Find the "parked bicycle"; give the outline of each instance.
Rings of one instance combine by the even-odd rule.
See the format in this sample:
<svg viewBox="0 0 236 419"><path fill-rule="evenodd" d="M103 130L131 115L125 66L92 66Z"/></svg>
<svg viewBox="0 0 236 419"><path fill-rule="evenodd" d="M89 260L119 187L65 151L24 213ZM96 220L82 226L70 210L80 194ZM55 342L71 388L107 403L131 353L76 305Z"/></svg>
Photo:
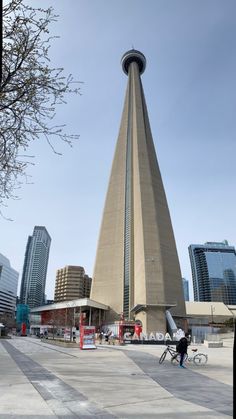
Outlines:
<svg viewBox="0 0 236 419"><path fill-rule="evenodd" d="M204 365L207 363L208 359L208 355L203 353L195 353L199 350L196 348L194 348L190 350L193 352L192 356L187 354L186 354L184 358L184 362L193 362L196 366ZM168 345L161 356L159 360L159 362L161 365L164 361L168 352L171 356L171 362L174 364L179 364L180 360L180 354L172 347Z"/></svg>
<svg viewBox="0 0 236 419"><path fill-rule="evenodd" d="M174 348L169 345L167 345L166 349L164 351L161 356L159 360L159 364L162 364L163 363L165 359L167 354L169 353L171 356L171 360L172 358L174 359L178 354Z"/></svg>

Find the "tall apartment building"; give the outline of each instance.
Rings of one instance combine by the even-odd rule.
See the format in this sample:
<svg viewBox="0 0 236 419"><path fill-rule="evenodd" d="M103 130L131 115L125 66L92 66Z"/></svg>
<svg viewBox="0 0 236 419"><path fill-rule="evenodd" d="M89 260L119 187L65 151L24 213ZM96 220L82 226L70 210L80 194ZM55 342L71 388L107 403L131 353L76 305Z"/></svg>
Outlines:
<svg viewBox="0 0 236 419"><path fill-rule="evenodd" d="M47 270L51 238L44 226L34 226L33 235L28 237L25 255L22 278L21 284L20 301L21 304L28 304L30 308L36 307L44 304L45 296L45 290Z"/></svg>
<svg viewBox="0 0 236 419"><path fill-rule="evenodd" d="M182 278L182 282L183 286L184 297L185 301L189 301L189 281L184 278Z"/></svg>
<svg viewBox="0 0 236 419"><path fill-rule="evenodd" d="M54 298L54 302L73 300L73 299L88 298L90 297L90 292L92 279L86 274L84 268L80 266L65 266L65 267L57 270L56 275L56 280Z"/></svg>
<svg viewBox="0 0 236 419"><path fill-rule="evenodd" d="M0 254L0 317L5 316L10 317L14 317L15 312L17 292L18 280L19 273L11 267L10 262L6 257Z"/></svg>
<svg viewBox="0 0 236 419"><path fill-rule="evenodd" d="M226 303L224 304L232 305L236 304L236 252L234 246L229 246L227 241L221 242L208 242L202 245L193 244L189 246L189 252L192 272L194 296L194 301L220 301Z"/></svg>

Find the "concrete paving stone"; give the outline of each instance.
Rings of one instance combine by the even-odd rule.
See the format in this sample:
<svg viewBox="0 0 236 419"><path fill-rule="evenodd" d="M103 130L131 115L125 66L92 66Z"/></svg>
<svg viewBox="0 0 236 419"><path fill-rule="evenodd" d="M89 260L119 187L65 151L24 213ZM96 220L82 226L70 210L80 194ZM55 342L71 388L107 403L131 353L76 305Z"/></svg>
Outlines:
<svg viewBox="0 0 236 419"><path fill-rule="evenodd" d="M0 413L4 415L9 414L13 414L17 413L19 415L24 415L26 407L27 405L27 411L30 414L35 414L35 412L40 411L40 414L44 414L44 415L48 414L48 407L46 403L40 396L34 388L29 383L18 386L12 386L9 392L7 387L4 391L2 390L0 394ZM53 412L50 413L53 414Z"/></svg>
<svg viewBox="0 0 236 419"><path fill-rule="evenodd" d="M112 414L108 412L106 413L100 409L97 408L96 405L88 401L84 401L80 402L75 401L73 402L68 402L64 404L76 415L78 415L79 418L88 415L86 416L95 417L99 417L103 416L107 418L115 418L115 416L111 415Z"/></svg>
<svg viewBox="0 0 236 419"><path fill-rule="evenodd" d="M31 382L34 387L45 401L51 400L53 397L50 391L45 387L43 383L36 381L31 381Z"/></svg>
<svg viewBox="0 0 236 419"><path fill-rule="evenodd" d="M145 354L129 351L127 354L146 373L149 371L149 375L167 390L171 392L174 396L183 400L190 401L200 406L206 406L212 409L217 410L215 407L216 401L221 400L222 406L218 411L224 411L227 415L232 415L231 404L232 398L231 387L225 384L217 382L206 376L201 375L199 372L188 369L181 369L172 365L169 363L164 366L160 364L159 374L152 374L150 371L152 370L151 366L155 364L155 360L152 354ZM172 382L165 378L167 371L172 378ZM226 410L223 406L227 404L230 407ZM218 402L216 406L220 406Z"/></svg>
<svg viewBox="0 0 236 419"><path fill-rule="evenodd" d="M55 414L57 417L64 416L70 416L74 418L75 418L75 414L74 416L73 414L70 409L69 409L65 406L63 404L60 400L55 399L51 399L47 401L47 403L50 408Z"/></svg>
<svg viewBox="0 0 236 419"><path fill-rule="evenodd" d="M219 413L213 412L205 408L197 406L191 403L184 402L184 403L180 400L173 398L172 400L168 400L168 402L165 400L142 402L132 405L132 409L128 409L128 405L123 405L115 407L111 410L120 418L126 419L130 418L141 419L153 419L158 417L163 418L184 418L188 419L193 418L224 418L229 417Z"/></svg>
<svg viewBox="0 0 236 419"><path fill-rule="evenodd" d="M148 367L147 369L147 373L148 371L150 375L153 370L153 366L150 367L148 364L148 360L147 362L146 358L142 365L142 367ZM169 380L174 389L176 386L176 382L177 381L173 380L173 374L170 374L170 380ZM186 393L189 389L189 383L188 385L184 387L181 389L183 393ZM196 391L194 392L195 391L191 392L190 397L187 397L188 400L194 397L196 397ZM156 379L155 378L154 375L152 372L152 378ZM209 401L209 399L206 399L202 401L206 401L205 402ZM202 402L201 397L200 400L197 400L201 403ZM164 367L164 371L166 372L166 367ZM194 387L194 383L190 384ZM197 388L197 384L196 382L195 388ZM179 376L179 372L178 370L177 375ZM155 363L155 368L156 366L156 361ZM183 372L187 372L185 371L180 371ZM178 377L178 381L179 381L179 377ZM173 367L172 364L171 367ZM167 381L168 383L168 378ZM195 381L197 380L196 378ZM181 391L180 392L181 394Z"/></svg>
<svg viewBox="0 0 236 419"><path fill-rule="evenodd" d="M114 371L113 381L107 380L107 377L100 377L99 386L97 380L95 383L91 380L85 381L81 376L81 380L76 382L67 375L64 379L67 383L80 388L83 393L88 395L93 400L99 400L103 407L108 406L113 403L112 400L116 399L116 403L121 403L125 400L129 400L131 402L135 402L140 400L140 395L142 394L142 400L149 400L151 396L155 398L164 397L170 397L166 390L154 384L150 377L144 375L138 376L138 380L133 381L133 379L131 375L120 383L116 383L116 375ZM60 376L63 377L63 372L60 367ZM58 370L54 372L58 375Z"/></svg>
<svg viewBox="0 0 236 419"><path fill-rule="evenodd" d="M18 384L24 383L34 390L31 394L32 401L38 399L46 409L42 411L40 407L36 410L39 414L37 418L50 418L57 417L61 419L84 418L92 417L101 419L118 418L150 419L159 417L164 419L217 418L229 418L232 414L232 379L228 377L232 372L232 347L224 348L202 348L202 352L208 352L209 360L208 365L199 368L190 363L186 371L172 365L168 359L161 366L158 360L165 347L156 345L131 345L123 347L108 347L104 345L93 351L81 351L76 348L65 348L57 350L51 345L32 338L17 338L11 340L10 345L16 349L15 354L16 360L22 367L21 371L0 343L0 368L4 363L5 381L0 380L0 392L4 389L3 398L8 405L5 383L12 384L15 378ZM26 410L27 416L15 415L20 412L13 409L9 413L13 415L11 419L36 419L35 412ZM209 392L201 383L207 381L211 383ZM27 405L27 399L21 394L21 404ZM222 392L219 398L218 389L221 384ZM6 359L10 362L7 369L5 363ZM178 391L177 387L178 382L182 383ZM10 419L5 414L3 419ZM17 375L12 372L17 369ZM227 398L225 389L229 392Z"/></svg>
<svg viewBox="0 0 236 419"><path fill-rule="evenodd" d="M0 414L0 419L54 419L57 417L53 414L54 415L41 415L43 414L38 415L30 414L26 416L26 414L24 413L22 414ZM67 417L69 416L65 417L63 418L65 419L71 419ZM73 419L75 419L74 417Z"/></svg>
<svg viewBox="0 0 236 419"><path fill-rule="evenodd" d="M32 386L15 363L0 343L1 352L0 361L0 369L1 373L0 384L0 418L7 419L16 415L19 417L25 418L25 407L27 402L27 411L29 415L35 415L36 411L41 413L37 416L46 418L47 414L51 418L56 416L51 412L46 403Z"/></svg>
<svg viewBox="0 0 236 419"><path fill-rule="evenodd" d="M41 366L14 347L6 343L4 343L5 348L26 376L36 378L38 379L31 381L32 385L37 389L42 397L47 401L48 405L57 417L66 416L79 417L80 415L95 416L104 414L96 406L87 401L85 397L73 387L69 386L53 374ZM50 376L50 380L45 380L45 376ZM106 417L114 417L106 413L105 413ZM32 371L29 370L31 366Z"/></svg>

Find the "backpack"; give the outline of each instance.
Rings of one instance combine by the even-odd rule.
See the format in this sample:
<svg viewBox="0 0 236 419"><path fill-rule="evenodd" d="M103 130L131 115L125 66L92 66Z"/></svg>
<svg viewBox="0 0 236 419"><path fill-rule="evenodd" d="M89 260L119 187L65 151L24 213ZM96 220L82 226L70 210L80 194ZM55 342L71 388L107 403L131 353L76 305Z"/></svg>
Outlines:
<svg viewBox="0 0 236 419"><path fill-rule="evenodd" d="M185 351L187 352L188 341L187 341L186 337L182 337L184 338L181 338L179 342L177 343L176 347L176 351L180 353Z"/></svg>
<svg viewBox="0 0 236 419"><path fill-rule="evenodd" d="M180 348L181 344L180 346L180 342L179 341L176 345L176 352L179 352Z"/></svg>

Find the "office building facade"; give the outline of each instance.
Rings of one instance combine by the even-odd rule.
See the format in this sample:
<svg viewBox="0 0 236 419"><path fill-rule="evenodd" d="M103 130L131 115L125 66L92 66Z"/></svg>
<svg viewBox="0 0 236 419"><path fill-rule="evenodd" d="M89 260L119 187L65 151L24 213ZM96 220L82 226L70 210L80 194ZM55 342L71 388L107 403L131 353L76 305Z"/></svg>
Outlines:
<svg viewBox="0 0 236 419"><path fill-rule="evenodd" d="M6 257L0 254L0 317L2 318L7 317L14 318L16 306L17 289L19 273L11 267L10 262Z"/></svg>
<svg viewBox="0 0 236 419"><path fill-rule="evenodd" d="M145 332L161 330L166 330L166 310L170 309L172 314L180 317L185 315L185 307L180 268L169 211L152 137L142 84L140 75L145 71L146 60L143 54L135 49L124 54L122 58L122 67L124 72L128 77L128 81L125 100L119 133L108 188L98 244L90 298L110 306L110 322L120 319L140 321Z"/></svg>
<svg viewBox="0 0 236 419"><path fill-rule="evenodd" d="M34 226L33 235L28 237L24 261L22 279L21 283L20 302L22 304L27 304L31 308L43 305L45 301L45 290L47 270L50 247L51 242L51 238L44 226Z"/></svg>
<svg viewBox="0 0 236 419"><path fill-rule="evenodd" d="M90 298L90 292L92 279L86 274L84 268L80 266L65 266L64 268L58 269L56 275L56 279L54 299L55 302L65 301L84 298Z"/></svg>
<svg viewBox="0 0 236 419"><path fill-rule="evenodd" d="M214 301L223 302L228 305L232 305L236 304L236 252L234 246L229 246L227 241L222 242L208 242L202 245L193 244L189 246L189 251L192 273L193 282L194 300L197 301Z"/></svg>

